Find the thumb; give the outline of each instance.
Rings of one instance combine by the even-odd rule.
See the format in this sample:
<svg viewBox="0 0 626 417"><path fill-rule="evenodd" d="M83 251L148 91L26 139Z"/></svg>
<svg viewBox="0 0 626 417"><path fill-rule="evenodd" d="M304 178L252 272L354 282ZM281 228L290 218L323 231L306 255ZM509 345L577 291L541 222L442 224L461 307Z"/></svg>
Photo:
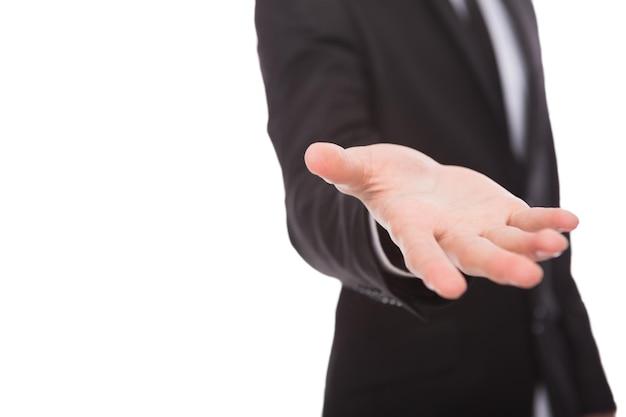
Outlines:
<svg viewBox="0 0 626 417"><path fill-rule="evenodd" d="M363 177L363 165L359 159L354 157L343 148L335 144L323 142L318 142L310 145L305 153L305 163L310 172L319 176L326 181L337 186L356 187Z"/></svg>

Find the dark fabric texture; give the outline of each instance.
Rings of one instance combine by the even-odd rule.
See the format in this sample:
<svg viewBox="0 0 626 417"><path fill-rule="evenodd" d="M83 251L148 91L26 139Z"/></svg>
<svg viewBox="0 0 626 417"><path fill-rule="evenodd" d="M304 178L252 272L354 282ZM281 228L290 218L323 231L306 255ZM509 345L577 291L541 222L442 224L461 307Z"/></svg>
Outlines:
<svg viewBox="0 0 626 417"><path fill-rule="evenodd" d="M536 19L530 0L505 0L526 59L529 85L526 162L518 162L511 150L499 82L481 49L472 40L447 0L256 0L256 22L259 58L267 97L268 131L283 173L288 231L293 246L314 269L341 281L344 286L337 307L335 337L329 362L324 411L326 416L529 416L534 384L541 379L549 390L554 417L576 417L586 412L610 410L615 407L583 304L570 271L570 252L544 265L544 281L531 291L495 285L480 277L469 277L469 291L460 299L450 303L427 290L420 280L399 277L386 271L374 253L366 208L356 199L344 195L306 170L303 158L306 148L315 141L329 141L347 147L388 141L418 149L441 163L465 166L485 174L532 205L559 206L557 167L546 100ZM401 255L384 232L380 240L394 262L402 267Z"/></svg>

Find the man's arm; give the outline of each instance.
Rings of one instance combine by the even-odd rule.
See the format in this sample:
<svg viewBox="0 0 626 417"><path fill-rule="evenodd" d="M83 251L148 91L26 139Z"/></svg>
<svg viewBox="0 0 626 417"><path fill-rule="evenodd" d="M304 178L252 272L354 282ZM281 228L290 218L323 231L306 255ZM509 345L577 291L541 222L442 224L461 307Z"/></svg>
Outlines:
<svg viewBox="0 0 626 417"><path fill-rule="evenodd" d="M388 216L344 187L343 192L329 186L308 171L303 159L308 147L315 141L331 141L347 149L381 142L381 136L372 125L372 94L358 38L354 33L341 2L326 0L256 0L256 21L260 62L267 95L269 115L268 130L283 172L288 228L293 246L306 261L320 272L339 279L345 285L383 299L395 299L411 311L423 317L425 308L445 304L446 300L427 289L424 282L443 295L450 298L458 297L465 289L465 280L457 268L468 274L487 275L501 282L517 279L520 286L531 286L540 279L541 272L530 254L524 258L502 250L494 252L489 239L478 239L465 246L464 255L458 251L462 244L442 235L413 234L411 242L394 228L402 229L401 219L388 224ZM427 280L404 278L388 270L379 259L372 236L371 215L386 228L405 253L410 252L408 266L414 274ZM485 268L484 263L495 263L490 256L496 253L505 254L504 262L511 259L531 273L530 277L509 276L495 266ZM547 240L549 250L558 250L554 242L564 243L556 231L538 232L540 246ZM473 258L473 252L482 254L476 266L464 261L431 262L430 257L435 254L441 261L449 255ZM522 203L498 187L498 191L508 198L507 202L520 209ZM414 220L424 222L436 220L416 211L412 213ZM315 172L315 154L308 153L307 160ZM436 277L442 271L451 278L443 281ZM435 238L451 248L440 250ZM455 168L456 173L473 171ZM336 181L325 172L321 176ZM405 173L396 179L407 178Z"/></svg>
<svg viewBox="0 0 626 417"><path fill-rule="evenodd" d="M288 231L293 246L305 261L322 273L338 279L345 285L375 298L398 299L412 312L422 315L405 295L423 301L424 295L436 304L442 302L416 279L407 284L411 288L393 288L397 276L390 272L379 262L372 239L369 213L360 201L329 186L308 171L303 158L308 146L316 140L331 140L346 147L377 143L381 136L372 125L372 100L367 79L367 72L358 43L343 9L342 2L331 0L256 0L256 26L258 38L258 50L268 105L268 132L280 163L284 181Z"/></svg>

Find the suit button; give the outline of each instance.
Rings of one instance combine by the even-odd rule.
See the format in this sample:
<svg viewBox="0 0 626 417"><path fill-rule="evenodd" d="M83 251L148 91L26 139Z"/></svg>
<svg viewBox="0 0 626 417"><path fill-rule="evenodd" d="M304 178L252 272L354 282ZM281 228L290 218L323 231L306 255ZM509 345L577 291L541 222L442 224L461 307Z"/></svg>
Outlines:
<svg viewBox="0 0 626 417"><path fill-rule="evenodd" d="M547 308L543 305L538 305L534 308L533 313L533 315L535 319L541 320L545 318L547 314Z"/></svg>
<svg viewBox="0 0 626 417"><path fill-rule="evenodd" d="M538 320L532 323L531 330L534 335L538 336L544 333L545 327L543 323L540 321Z"/></svg>

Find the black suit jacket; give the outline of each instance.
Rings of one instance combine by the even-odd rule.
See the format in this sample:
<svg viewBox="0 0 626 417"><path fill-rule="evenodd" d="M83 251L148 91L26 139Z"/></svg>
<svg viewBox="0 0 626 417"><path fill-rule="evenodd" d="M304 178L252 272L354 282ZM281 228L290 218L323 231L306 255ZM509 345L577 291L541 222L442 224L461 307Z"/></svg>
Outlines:
<svg viewBox="0 0 626 417"><path fill-rule="evenodd" d="M256 22L259 58L266 91L269 116L268 130L283 172L289 235L294 247L313 268L344 283L337 310L335 338L329 363L324 414L347 416L417 416L528 415L534 382L540 380L546 383L555 417L574 416L614 408L614 402L605 377L584 306L570 273L570 252L544 265L545 277L539 286L529 291L499 286L480 278L471 279L467 293L458 301L447 302L425 288L419 279L404 279L386 271L374 253L367 209L357 200L341 193L307 171L302 158L308 145L315 141L331 141L347 147L388 141L417 148L441 163L465 166L484 173L532 205L559 206L559 196L556 161L546 101L536 20L530 0L505 0L525 55L529 77L529 113L527 123L527 159L520 164L510 148L504 110L496 83L466 36L447 0L256 0ZM383 232L384 246L392 258L398 251Z"/></svg>

